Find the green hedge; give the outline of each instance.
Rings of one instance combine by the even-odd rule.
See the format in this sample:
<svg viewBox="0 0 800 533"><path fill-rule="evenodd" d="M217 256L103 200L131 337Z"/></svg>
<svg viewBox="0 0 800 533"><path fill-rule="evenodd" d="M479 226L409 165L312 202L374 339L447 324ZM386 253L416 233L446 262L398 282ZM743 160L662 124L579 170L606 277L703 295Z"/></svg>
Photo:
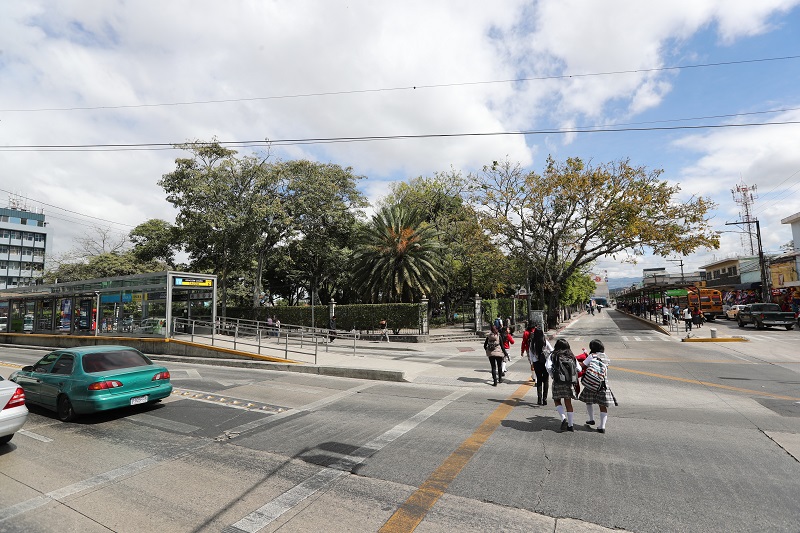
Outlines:
<svg viewBox="0 0 800 533"><path fill-rule="evenodd" d="M341 330L376 331L380 329L379 321L386 319L390 329L396 334L402 329L420 329L420 304L404 304L370 304L336 305L335 311L336 317L336 329ZM227 314L228 318L237 318L266 321L269 316L276 317L284 324L311 326L311 306L276 306L258 308L255 310L247 308L227 308ZM314 317L315 327L322 328L329 328L329 307L317 305L314 310Z"/></svg>

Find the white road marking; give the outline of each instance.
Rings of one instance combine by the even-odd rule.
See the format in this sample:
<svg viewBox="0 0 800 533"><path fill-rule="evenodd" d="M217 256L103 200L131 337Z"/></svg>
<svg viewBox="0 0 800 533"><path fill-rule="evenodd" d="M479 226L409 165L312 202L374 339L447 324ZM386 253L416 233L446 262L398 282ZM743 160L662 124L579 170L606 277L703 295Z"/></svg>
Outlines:
<svg viewBox="0 0 800 533"><path fill-rule="evenodd" d="M376 385L378 383L366 383L359 386L346 390L295 409L290 409L280 413L275 414L226 430L224 434L239 434L259 427L266 424L306 411L313 411L327 405L331 404L344 398L355 394Z"/></svg>
<svg viewBox="0 0 800 533"><path fill-rule="evenodd" d="M223 530L226 533L236 533L241 532L254 533L259 531L269 524L313 494L331 484L340 477L348 473L356 466L389 444L432 416L451 403L465 395L467 391L456 391L440 400L379 436L329 467L322 469L304 481Z"/></svg>
<svg viewBox="0 0 800 533"><path fill-rule="evenodd" d="M170 371L171 380L179 379L177 380L186 379L202 379L202 377L197 369L175 369ZM187 377L179 377L174 374L179 373L184 373L184 371L187 375Z"/></svg>
<svg viewBox="0 0 800 533"><path fill-rule="evenodd" d="M20 429L17 433L39 441L47 443L48 442L53 442L53 439L38 434L24 429Z"/></svg>
<svg viewBox="0 0 800 533"><path fill-rule="evenodd" d="M193 453L209 444L208 441L201 444L193 444L176 448L170 452L156 455L133 462L64 487L18 503L0 510L0 523L24 513L43 506L53 501L62 502L70 496L112 483L121 478L130 476L151 468L161 463L177 459Z"/></svg>

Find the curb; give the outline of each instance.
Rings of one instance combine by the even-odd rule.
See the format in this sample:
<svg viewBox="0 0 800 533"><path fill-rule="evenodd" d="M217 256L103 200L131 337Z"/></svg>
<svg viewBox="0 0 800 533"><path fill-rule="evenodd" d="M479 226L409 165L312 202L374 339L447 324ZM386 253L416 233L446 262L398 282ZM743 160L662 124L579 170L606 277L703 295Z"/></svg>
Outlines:
<svg viewBox="0 0 800 533"><path fill-rule="evenodd" d="M749 342L749 339L741 337L712 338L682 338L680 342Z"/></svg>
<svg viewBox="0 0 800 533"><path fill-rule="evenodd" d="M279 371L284 371L325 376L397 382L408 382L403 371L398 371L348 367L319 366L303 364L287 364L253 360L189 357L162 355L151 355L150 358L154 360L175 362L191 364L205 364L213 366L221 366Z"/></svg>

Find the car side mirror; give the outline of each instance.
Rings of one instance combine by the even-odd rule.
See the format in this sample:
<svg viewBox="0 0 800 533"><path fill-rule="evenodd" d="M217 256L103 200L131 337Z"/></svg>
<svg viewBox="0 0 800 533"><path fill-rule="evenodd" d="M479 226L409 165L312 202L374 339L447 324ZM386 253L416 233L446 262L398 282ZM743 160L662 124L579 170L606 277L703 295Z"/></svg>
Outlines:
<svg viewBox="0 0 800 533"><path fill-rule="evenodd" d="M29 372L33 371L34 366L25 366L20 370L22 371Z"/></svg>

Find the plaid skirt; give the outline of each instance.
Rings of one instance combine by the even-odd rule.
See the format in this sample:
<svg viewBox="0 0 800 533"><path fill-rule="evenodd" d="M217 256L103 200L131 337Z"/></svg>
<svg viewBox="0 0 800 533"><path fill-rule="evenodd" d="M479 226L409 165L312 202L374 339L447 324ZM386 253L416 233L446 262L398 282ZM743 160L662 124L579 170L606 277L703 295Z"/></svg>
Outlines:
<svg viewBox="0 0 800 533"><path fill-rule="evenodd" d="M588 404L596 404L606 406L614 405L618 407L618 403L611 389L606 384L606 387L597 391L589 391L586 387L582 387L578 400L579 400Z"/></svg>
<svg viewBox="0 0 800 533"><path fill-rule="evenodd" d="M568 398L573 399L575 398L574 391L574 384L567 382L562 382L553 380L552 383L552 396L553 400L560 399Z"/></svg>

